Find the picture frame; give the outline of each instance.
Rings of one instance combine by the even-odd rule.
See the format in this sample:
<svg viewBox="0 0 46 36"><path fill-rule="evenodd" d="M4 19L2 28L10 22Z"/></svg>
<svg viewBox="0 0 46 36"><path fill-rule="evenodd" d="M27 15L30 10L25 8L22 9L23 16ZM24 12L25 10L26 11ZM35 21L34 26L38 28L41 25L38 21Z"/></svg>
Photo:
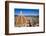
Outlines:
<svg viewBox="0 0 46 36"><path fill-rule="evenodd" d="M38 3L38 2L5 1L5 35L18 35L18 34L34 34L34 33L44 33L45 32L45 3L41 3L40 2ZM22 12L26 10L27 14L29 11L27 12L27 10L31 10L32 12L35 10L36 13L34 13L38 15L38 18L39 18L39 26L38 27L20 27L18 28L18 25L16 23L14 23L14 19L13 18L14 18L14 16L13 15L14 15L14 13L15 13L15 15L18 13L15 13L17 11L19 13L18 10L20 11L20 10L23 10ZM14 9L14 12L12 11ZM15 26L12 25L15 24ZM36 11L35 9L37 9ZM11 15L13 16L11 17ZM15 18L16 18L16 15ZM17 8L17 10L16 9ZM18 8L20 8L18 9ZM30 9L30 8L32 8ZM26 14L25 12L24 12ZM43 18L41 19L41 18ZM41 24L43 24L41 25ZM30 28L28 29L28 28ZM34 30L34 29L36 29ZM26 8L26 9L25 8ZM27 8L28 8L28 9ZM33 11L32 10L33 10ZM36 12L37 11L37 12ZM12 13L11 12L12 12ZM42 12L42 13L41 13ZM13 15L12 15L13 14ZM33 15L34 16L34 15ZM18 17L17 17L18 18ZM16 20L15 20L16 21ZM20 21L20 20L19 21ZM17 27L16 26L17 26ZM40 27L39 27L40 26ZM14 27L14 28L13 27ZM36 31L37 30L37 31ZM23 32L22 32L23 31Z"/></svg>

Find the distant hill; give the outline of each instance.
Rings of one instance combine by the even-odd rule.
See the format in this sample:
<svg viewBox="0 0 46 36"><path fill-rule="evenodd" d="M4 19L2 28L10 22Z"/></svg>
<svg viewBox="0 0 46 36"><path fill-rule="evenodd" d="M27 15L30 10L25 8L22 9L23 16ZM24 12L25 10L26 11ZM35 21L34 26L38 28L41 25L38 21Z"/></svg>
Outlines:
<svg viewBox="0 0 46 36"><path fill-rule="evenodd" d="M26 16L30 17L35 16L39 17L39 15L23 15ZM20 15L16 15L14 16L18 16Z"/></svg>

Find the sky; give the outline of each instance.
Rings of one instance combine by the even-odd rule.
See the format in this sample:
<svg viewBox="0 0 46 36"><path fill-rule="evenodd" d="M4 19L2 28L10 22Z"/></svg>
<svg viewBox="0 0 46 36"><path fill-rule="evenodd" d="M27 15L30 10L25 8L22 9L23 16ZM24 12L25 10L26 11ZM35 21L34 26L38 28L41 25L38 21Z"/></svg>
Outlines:
<svg viewBox="0 0 46 36"><path fill-rule="evenodd" d="M15 15L19 15L28 16L39 16L39 9L23 9L15 8L14 11Z"/></svg>

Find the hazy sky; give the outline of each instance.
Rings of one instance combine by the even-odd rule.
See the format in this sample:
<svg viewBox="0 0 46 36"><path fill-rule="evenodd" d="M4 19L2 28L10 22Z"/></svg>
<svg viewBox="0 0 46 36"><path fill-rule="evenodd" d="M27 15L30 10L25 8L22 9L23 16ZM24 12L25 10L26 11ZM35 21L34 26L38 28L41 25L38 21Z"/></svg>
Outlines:
<svg viewBox="0 0 46 36"><path fill-rule="evenodd" d="M21 9L15 8L14 11L15 15L20 15L21 11L22 13L22 15L27 16L38 16L39 14L39 9Z"/></svg>

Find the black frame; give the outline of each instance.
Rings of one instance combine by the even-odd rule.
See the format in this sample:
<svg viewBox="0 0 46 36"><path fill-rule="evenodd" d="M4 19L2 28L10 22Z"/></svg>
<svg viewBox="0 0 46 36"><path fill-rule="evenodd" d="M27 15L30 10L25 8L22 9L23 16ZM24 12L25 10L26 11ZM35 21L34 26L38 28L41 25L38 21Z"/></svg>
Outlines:
<svg viewBox="0 0 46 36"><path fill-rule="evenodd" d="M5 1L5 35L13 35L24 34L29 34L40 33L44 33L45 32L45 3L42 3L38 2L40 3L36 2L27 2L15 1ZM43 22L44 26L44 31L42 32L43 31L39 32L32 32L20 33L9 33L9 3L21 3L32 4L42 4L44 7L43 8L44 12L43 10L44 14L43 12L44 16L43 14L44 18L43 16L44 20L44 24Z"/></svg>

